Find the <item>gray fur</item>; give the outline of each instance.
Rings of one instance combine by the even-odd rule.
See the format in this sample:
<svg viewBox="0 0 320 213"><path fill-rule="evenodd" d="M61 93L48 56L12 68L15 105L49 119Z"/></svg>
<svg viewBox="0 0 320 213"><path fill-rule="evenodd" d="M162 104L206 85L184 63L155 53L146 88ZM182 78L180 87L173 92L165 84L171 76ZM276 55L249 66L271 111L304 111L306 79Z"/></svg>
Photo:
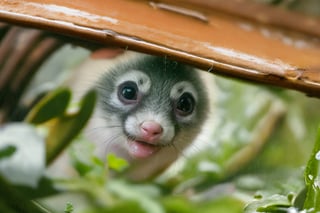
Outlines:
<svg viewBox="0 0 320 213"><path fill-rule="evenodd" d="M182 128L190 128L198 126L202 123L205 118L208 107L207 93L206 93L205 88L197 72L191 67L179 62L169 60L164 57L157 57L148 55L141 59L133 62L131 61L125 64L119 64L107 72L97 84L97 86L99 97L100 105L106 113L119 113L119 116L124 120L128 114L133 113L137 108L142 109L146 109L154 111L154 113L158 113L165 112L168 116L175 124L178 129ZM116 77L125 73L132 71L133 70L137 70L142 71L150 77L152 83L152 87L149 94L145 96L140 104L134 109L129 112L122 112L118 109L110 105L108 102L111 93L117 86L115 83ZM191 82L198 92L199 98L198 102L196 105L196 118L190 123L186 124L180 123L176 120L172 110L172 102L169 96L171 87L180 81L187 81Z"/></svg>
<svg viewBox="0 0 320 213"><path fill-rule="evenodd" d="M170 60L165 57L161 57L139 54L137 52L138 57L128 60L123 60L119 63L107 68L103 74L97 80L93 85L98 90L98 109L95 114L86 131L90 139L96 143L98 155L105 159L105 155L109 152L116 152L119 156L127 159L132 165L131 169L128 174L131 178L139 180L148 178L157 174L163 170L176 160L181 152L191 144L200 131L209 110L207 93L204 84L199 75L199 71L195 71L195 69L182 63ZM161 150L149 159L132 159L125 151L127 133L124 129L124 124L129 116L134 116L137 114L150 113L150 112L163 118L170 125L174 127L174 136L171 141L166 142ZM135 70L140 71L147 75L151 82L151 87L147 93L143 95L141 101L135 106L129 109L121 109L110 103L112 93L116 91L119 85L115 85L119 76L126 75ZM173 86L182 81L190 82L198 94L196 104L194 111L195 115L190 120L186 121L178 117L173 109L173 101L170 97L170 92Z"/></svg>

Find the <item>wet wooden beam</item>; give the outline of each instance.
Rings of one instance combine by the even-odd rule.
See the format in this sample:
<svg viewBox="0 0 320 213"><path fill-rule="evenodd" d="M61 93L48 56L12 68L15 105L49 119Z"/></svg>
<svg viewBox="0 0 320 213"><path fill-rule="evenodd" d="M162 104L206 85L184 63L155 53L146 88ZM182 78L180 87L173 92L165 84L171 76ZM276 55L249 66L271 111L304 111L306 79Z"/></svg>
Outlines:
<svg viewBox="0 0 320 213"><path fill-rule="evenodd" d="M261 5L244 3L237 1L229 1L222 3L216 0L208 1L201 0L153 1L133 1L119 0L115 1L83 0L66 1L62 0L32 0L28 1L16 0L0 1L0 21L37 28L105 45L117 45L134 50L163 55L194 65L206 71L226 76L293 89L304 92L309 95L320 97L320 22L316 19Z"/></svg>

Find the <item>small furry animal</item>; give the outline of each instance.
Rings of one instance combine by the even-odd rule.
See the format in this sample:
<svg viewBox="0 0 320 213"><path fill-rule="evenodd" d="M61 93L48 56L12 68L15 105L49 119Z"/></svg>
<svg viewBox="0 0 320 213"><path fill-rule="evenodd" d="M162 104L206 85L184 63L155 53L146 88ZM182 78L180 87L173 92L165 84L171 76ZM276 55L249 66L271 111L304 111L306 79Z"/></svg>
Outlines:
<svg viewBox="0 0 320 213"><path fill-rule="evenodd" d="M209 112L208 96L204 83L195 69L182 63L170 60L165 57L154 56L128 51L113 58L90 58L81 64L72 80L72 88L79 99L89 88L95 88L98 94L98 102L94 113L85 131L87 138L96 144L96 153L100 158L105 159L107 154L112 152L128 161L131 165L127 176L134 180L143 180L159 174L178 158L181 153L189 146L199 133L204 122Z"/></svg>

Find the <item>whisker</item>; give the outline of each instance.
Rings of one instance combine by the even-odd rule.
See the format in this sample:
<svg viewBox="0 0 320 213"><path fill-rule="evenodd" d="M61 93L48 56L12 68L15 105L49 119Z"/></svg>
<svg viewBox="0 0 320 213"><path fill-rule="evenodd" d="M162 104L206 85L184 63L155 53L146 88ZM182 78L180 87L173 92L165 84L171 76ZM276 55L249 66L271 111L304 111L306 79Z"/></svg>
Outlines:
<svg viewBox="0 0 320 213"><path fill-rule="evenodd" d="M103 144L106 144L106 150L111 150L110 147L112 145L116 143L117 139L122 137L122 134L121 133L119 134L112 135L112 137L110 137L103 142Z"/></svg>
<svg viewBox="0 0 320 213"><path fill-rule="evenodd" d="M178 146L177 146L173 143L171 143L171 145L175 150L177 154L178 157L184 157L182 158L187 159L189 158L185 155L184 151L179 149Z"/></svg>
<svg viewBox="0 0 320 213"><path fill-rule="evenodd" d="M100 131L108 129L114 129L121 128L121 126L115 125L113 126L102 126L90 127L86 129L86 134L89 136L94 136L94 134L99 134Z"/></svg>

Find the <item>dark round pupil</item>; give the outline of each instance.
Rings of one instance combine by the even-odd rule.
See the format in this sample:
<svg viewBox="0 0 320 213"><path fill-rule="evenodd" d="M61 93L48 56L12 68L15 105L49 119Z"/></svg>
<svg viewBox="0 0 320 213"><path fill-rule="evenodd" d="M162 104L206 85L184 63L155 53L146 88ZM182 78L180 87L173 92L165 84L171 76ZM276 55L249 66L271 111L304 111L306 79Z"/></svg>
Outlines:
<svg viewBox="0 0 320 213"><path fill-rule="evenodd" d="M183 112L187 113L191 113L193 111L194 107L194 100L192 96L188 93L184 94L180 97L180 98L177 103L177 109Z"/></svg>
<svg viewBox="0 0 320 213"><path fill-rule="evenodd" d="M136 99L136 89L134 87L130 86L124 86L122 89L121 93L123 97L129 100L132 100Z"/></svg>

